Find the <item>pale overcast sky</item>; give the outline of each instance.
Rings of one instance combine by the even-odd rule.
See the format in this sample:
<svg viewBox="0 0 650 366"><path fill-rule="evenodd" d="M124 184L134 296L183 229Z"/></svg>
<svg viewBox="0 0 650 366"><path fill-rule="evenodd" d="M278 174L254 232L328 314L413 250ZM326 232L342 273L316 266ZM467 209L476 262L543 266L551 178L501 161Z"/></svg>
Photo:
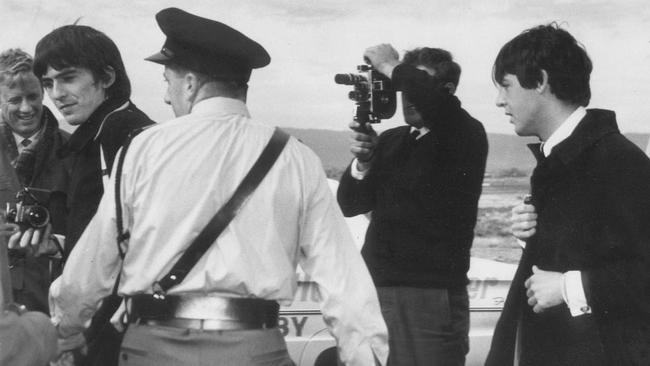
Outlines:
<svg viewBox="0 0 650 366"><path fill-rule="evenodd" d="M0 0L0 48L20 47L31 53L40 38L53 29L81 18L79 23L97 28L113 39L121 50L133 87L133 101L154 119L161 122L172 117L171 108L163 104L164 85L161 66L142 60L161 48L165 38L154 20L155 13L166 7L175 6L196 14L223 22L243 32L263 45L271 55L272 61L268 67L254 71L250 84L249 107L254 118L279 126L344 130L351 116L353 103L346 99L349 87L333 84L334 73L354 72L365 48L380 43L392 43L399 52L419 46L441 47L450 50L463 68L458 94L466 109L483 123L489 132L511 133L511 127L502 111L494 106L496 90L491 80L491 69L494 58L502 45L526 28L557 20L585 46L594 64L591 107L614 109L617 113L620 127L625 132L650 132L650 4L647 0L609 1L587 0L537 0L515 1L461 0L440 1L424 0L342 0L232 0L155 1L133 0ZM381 124L380 130L401 123L399 117Z"/></svg>

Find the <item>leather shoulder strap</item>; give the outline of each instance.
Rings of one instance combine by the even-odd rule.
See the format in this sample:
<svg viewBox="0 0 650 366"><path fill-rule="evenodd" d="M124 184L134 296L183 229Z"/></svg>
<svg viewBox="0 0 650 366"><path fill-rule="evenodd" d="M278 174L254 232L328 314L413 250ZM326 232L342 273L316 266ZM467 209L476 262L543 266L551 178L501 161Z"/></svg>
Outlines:
<svg viewBox="0 0 650 366"><path fill-rule="evenodd" d="M117 242L118 252L121 258L124 259L125 253L122 245L124 241L128 240L130 234L128 231L124 231L123 220L121 194L121 182L124 160L128 149L134 137L147 128L146 126L141 128L137 128L130 132L122 146L121 152L117 158L116 174L115 181L115 199L116 215L117 237ZM119 281L119 275L118 277L118 283ZM102 159L104 158L102 154ZM100 149L101 151L101 144Z"/></svg>
<svg viewBox="0 0 650 366"><path fill-rule="evenodd" d="M250 195L257 187L274 164L289 139L289 135L278 128L276 128L270 140L253 166L239 185L230 199L225 203L191 244L172 268L163 278L154 284L154 294L160 296L165 294L168 289L182 282L186 276L236 215Z"/></svg>

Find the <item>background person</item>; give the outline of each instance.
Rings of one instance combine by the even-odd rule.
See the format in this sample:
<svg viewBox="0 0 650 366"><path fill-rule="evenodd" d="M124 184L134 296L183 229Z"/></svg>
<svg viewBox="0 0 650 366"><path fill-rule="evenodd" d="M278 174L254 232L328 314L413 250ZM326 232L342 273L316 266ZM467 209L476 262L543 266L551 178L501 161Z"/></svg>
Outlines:
<svg viewBox="0 0 650 366"><path fill-rule="evenodd" d="M71 168L59 156L57 152L70 136L58 128L58 121L43 104L43 91L39 81L32 71L33 60L30 55L19 49L9 49L0 53L0 210L5 211L7 202L14 206L17 201L16 195L26 187L49 191L45 195L37 194L50 211L51 225L35 233L33 228L16 229L9 242L9 262L14 301L25 306L29 309L49 314L48 291L51 281L59 272L59 260L41 254L56 254L58 251L49 233L65 234L66 198L65 194ZM39 244L34 248L31 244Z"/></svg>
<svg viewBox="0 0 650 366"><path fill-rule="evenodd" d="M376 69L391 79L402 95L403 112L406 125L385 131L378 137L372 129L362 130L356 121L349 124L354 133L351 150L355 158L342 177L338 191L338 201L345 215L352 216L372 212L362 252L378 291L383 315L389 330L390 350L389 365L463 365L468 351L469 305L467 289L470 250L487 155L487 139L482 125L461 108L460 102L454 95L460 76L460 68L448 51L435 48L420 48L407 52L401 63L396 52L389 44L368 48L364 55Z"/></svg>

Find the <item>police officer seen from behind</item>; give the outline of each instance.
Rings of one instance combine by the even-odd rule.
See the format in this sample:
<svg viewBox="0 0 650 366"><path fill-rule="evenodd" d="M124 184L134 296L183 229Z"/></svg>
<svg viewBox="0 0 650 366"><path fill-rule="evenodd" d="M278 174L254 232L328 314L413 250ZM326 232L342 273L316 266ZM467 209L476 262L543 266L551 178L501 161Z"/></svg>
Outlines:
<svg viewBox="0 0 650 366"><path fill-rule="evenodd" d="M354 133L351 150L355 158L342 177L338 190L338 200L346 217L372 212L362 252L377 288L383 314L389 330L390 365L463 365L468 351L469 309L467 288L470 251L487 155L487 141L483 126L463 109L454 94L460 75L460 67L444 49L420 48L407 52L400 63L396 51L389 45L380 45L368 49L364 55L378 71L392 79L397 89L401 90L404 118L407 125L387 130L378 137L372 128L363 128L356 121L349 124Z"/></svg>
<svg viewBox="0 0 650 366"><path fill-rule="evenodd" d="M266 66L271 58L260 44L224 24L169 7L155 16L167 38L161 51L147 59L165 65L163 75L168 85L164 101L172 106L176 119L147 129L134 138L111 177L111 187L118 183L118 198L112 188L105 193L97 213L77 244L61 277L52 286L51 293L59 334L72 336L80 332L102 298L110 292L117 274L122 273L118 292L128 298L130 323L124 339L120 361L121 365L292 365L283 337L277 327L278 303L289 304L295 295L297 263L318 285L324 317L338 343L340 360L349 365L385 364L388 354L387 333L371 278L329 188L320 162L314 153L293 138L286 140L270 126L252 120L245 103L251 69ZM225 206L247 174L261 155L266 159L268 141L280 155L262 164L271 167L243 202L230 221L218 235L208 235L207 246L186 271L174 272L197 242L204 242L203 229L211 226L214 214ZM116 242L119 220L131 237L120 246L126 252L122 263ZM287 141L284 147L275 141Z"/></svg>

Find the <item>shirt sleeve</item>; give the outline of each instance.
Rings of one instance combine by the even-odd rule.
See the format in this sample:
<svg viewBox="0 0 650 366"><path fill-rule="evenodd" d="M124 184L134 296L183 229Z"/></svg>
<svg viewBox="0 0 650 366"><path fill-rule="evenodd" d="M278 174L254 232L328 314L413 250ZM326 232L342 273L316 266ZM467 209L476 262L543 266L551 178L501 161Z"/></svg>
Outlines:
<svg viewBox="0 0 650 366"><path fill-rule="evenodd" d="M563 297L573 317L574 317L586 314L591 314L591 309L588 305L584 289L582 284L581 273L580 271L569 271L564 274L563 293Z"/></svg>
<svg viewBox="0 0 650 366"><path fill-rule="evenodd" d="M363 171L359 170L358 165L358 159L355 158L352 162L351 165L351 175L354 179L359 180L363 180L367 175L369 170L368 169Z"/></svg>
<svg viewBox="0 0 650 366"><path fill-rule="evenodd" d="M114 189L109 189L102 197L97 212L84 231L77 244L71 252L64 268L62 275L53 282L50 288L50 305L53 323L57 324L59 337L68 338L84 331L89 325L92 317L99 307L103 298L109 295L115 283L120 267L120 261L116 242L117 232L115 220L115 214ZM111 174L109 186L114 187L115 174Z"/></svg>
<svg viewBox="0 0 650 366"><path fill-rule="evenodd" d="M307 164L312 167L304 176L306 186L315 188L305 190L300 240L301 255L300 263L305 272L317 285L324 320L338 344L340 358L347 365L374 365L375 358L385 365L388 354L388 340L387 329L382 317L375 288L367 269L338 206L328 186L320 164Z"/></svg>

